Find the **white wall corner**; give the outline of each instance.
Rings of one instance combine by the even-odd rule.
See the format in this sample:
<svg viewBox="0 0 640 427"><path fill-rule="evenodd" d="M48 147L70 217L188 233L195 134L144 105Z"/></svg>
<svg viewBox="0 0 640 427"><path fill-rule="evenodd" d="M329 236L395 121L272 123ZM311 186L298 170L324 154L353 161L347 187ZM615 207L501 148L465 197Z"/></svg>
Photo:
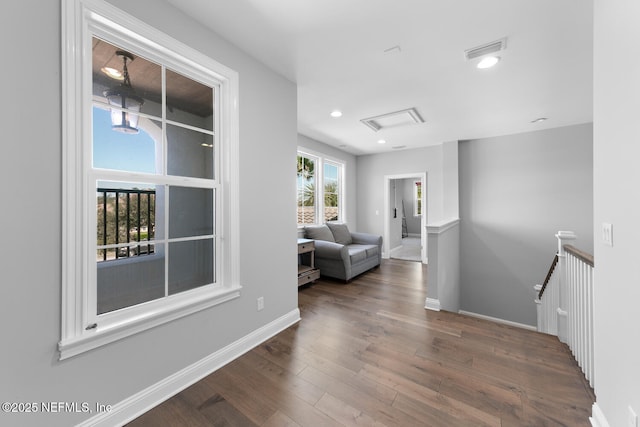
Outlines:
<svg viewBox="0 0 640 427"><path fill-rule="evenodd" d="M434 311L440 311L441 307L440 305L440 301L438 299L428 298L427 296L425 303L425 309L431 310Z"/></svg>
<svg viewBox="0 0 640 427"><path fill-rule="evenodd" d="M78 427L105 427L117 425L124 425L193 384L239 357L300 320L300 312L297 308L223 348L211 354L189 366L112 406L110 411L101 413L79 424Z"/></svg>
<svg viewBox="0 0 640 427"><path fill-rule="evenodd" d="M592 415L589 419L593 427L610 427L610 426L604 415L597 402L595 402L592 407Z"/></svg>

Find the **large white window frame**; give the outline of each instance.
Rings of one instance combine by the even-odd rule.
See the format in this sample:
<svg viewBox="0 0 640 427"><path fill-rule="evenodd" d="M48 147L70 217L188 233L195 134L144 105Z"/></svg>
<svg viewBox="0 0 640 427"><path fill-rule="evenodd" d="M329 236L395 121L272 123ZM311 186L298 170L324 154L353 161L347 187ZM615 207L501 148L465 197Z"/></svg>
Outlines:
<svg viewBox="0 0 640 427"><path fill-rule="evenodd" d="M59 346L61 360L122 338L238 297L240 293L239 268L238 137L238 73L101 0L63 0L62 30L63 163L62 331ZM214 139L217 151L217 174L212 183L203 182L188 185L214 189L216 193L216 279L215 283L99 316L95 304L95 207L95 176L91 166L92 115L91 36L102 37L119 46L146 54L159 63L216 88L216 108L218 112ZM114 177L134 182L146 182L144 174L128 173L115 173ZM181 177L164 177L165 185L179 185Z"/></svg>
<svg viewBox="0 0 640 427"><path fill-rule="evenodd" d="M324 186L325 182L324 171L325 164L329 164L338 168L338 222L345 222L345 183L346 163L342 160L334 158L301 147L297 151L297 156L302 156L311 159L315 161L315 207L314 224L321 224L326 222L324 218L325 208ZM298 227L302 227L309 224L298 223Z"/></svg>

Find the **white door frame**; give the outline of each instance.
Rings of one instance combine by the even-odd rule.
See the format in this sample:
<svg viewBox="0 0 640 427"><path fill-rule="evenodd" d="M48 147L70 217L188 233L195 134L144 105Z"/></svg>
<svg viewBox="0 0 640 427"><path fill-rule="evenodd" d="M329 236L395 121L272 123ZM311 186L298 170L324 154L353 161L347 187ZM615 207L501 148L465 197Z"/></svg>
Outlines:
<svg viewBox="0 0 640 427"><path fill-rule="evenodd" d="M427 173L423 172L388 175L384 175L384 223L383 248L383 258L390 258L390 210L391 206L390 201L390 181L398 179L405 179L412 178L420 180L422 188L422 199L423 213L421 216L421 228L420 232L421 238L421 258L423 263L427 264L427 236L426 229L428 209L427 208Z"/></svg>

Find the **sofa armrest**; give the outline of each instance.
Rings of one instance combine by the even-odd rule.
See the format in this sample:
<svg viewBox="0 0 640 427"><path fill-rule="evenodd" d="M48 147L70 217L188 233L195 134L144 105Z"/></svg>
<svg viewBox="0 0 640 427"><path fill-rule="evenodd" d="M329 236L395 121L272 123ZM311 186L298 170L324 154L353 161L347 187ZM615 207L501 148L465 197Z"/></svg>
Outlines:
<svg viewBox="0 0 640 427"><path fill-rule="evenodd" d="M375 245L382 246L382 236L367 233L357 232L351 232L353 243L358 244L364 244Z"/></svg>
<svg viewBox="0 0 640 427"><path fill-rule="evenodd" d="M348 248L344 245L338 243L320 240L314 240L315 250L315 257L318 258L332 259L343 260L348 258Z"/></svg>

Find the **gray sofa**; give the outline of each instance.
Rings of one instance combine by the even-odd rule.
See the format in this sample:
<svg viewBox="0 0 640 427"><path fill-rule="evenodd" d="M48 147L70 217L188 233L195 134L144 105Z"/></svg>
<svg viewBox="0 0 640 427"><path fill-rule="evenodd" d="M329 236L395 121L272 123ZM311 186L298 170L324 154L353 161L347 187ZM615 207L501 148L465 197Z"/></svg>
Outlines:
<svg viewBox="0 0 640 427"><path fill-rule="evenodd" d="M320 275L347 281L364 272L380 265L382 252L382 236L349 231L347 225L342 223L328 223L323 225L305 227L305 237L315 241L315 266L320 269Z"/></svg>

